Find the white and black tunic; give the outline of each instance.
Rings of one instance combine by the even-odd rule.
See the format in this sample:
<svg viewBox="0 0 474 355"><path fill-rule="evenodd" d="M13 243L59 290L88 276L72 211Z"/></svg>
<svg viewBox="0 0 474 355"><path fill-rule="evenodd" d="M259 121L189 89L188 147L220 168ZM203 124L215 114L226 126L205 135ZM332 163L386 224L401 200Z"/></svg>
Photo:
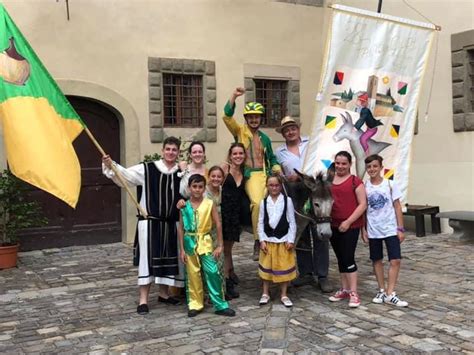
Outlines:
<svg viewBox="0 0 474 355"><path fill-rule="evenodd" d="M179 170L177 165L170 169L161 161L144 163L133 166L127 169L117 164L117 168L129 185L138 186L138 196L140 205L145 209L150 218L145 220L139 217L136 232L134 246L134 265L138 267L138 285L146 285L152 282L180 287L184 286L181 269L178 263L178 248L176 224L179 219L179 212L176 205L181 196L179 192L180 178L178 174ZM120 186L119 181L111 170L104 168L104 174Z"/></svg>

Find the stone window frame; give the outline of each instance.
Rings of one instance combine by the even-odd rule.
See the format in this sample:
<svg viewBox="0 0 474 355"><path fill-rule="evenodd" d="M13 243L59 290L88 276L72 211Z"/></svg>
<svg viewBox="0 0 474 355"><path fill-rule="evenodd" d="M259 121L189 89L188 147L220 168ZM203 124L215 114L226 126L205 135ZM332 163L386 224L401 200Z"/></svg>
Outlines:
<svg viewBox="0 0 474 355"><path fill-rule="evenodd" d="M300 121L300 68L293 66L272 65L244 63L244 70L245 102L255 101L256 91L254 79L283 80L288 81L287 104L287 114L297 121ZM276 132L274 127L263 127L262 130L275 142L284 142L282 135Z"/></svg>
<svg viewBox="0 0 474 355"><path fill-rule="evenodd" d="M473 90L474 86L474 29L451 35L451 55L452 77L453 118L453 128L454 132L474 131L474 94Z"/></svg>
<svg viewBox="0 0 474 355"><path fill-rule="evenodd" d="M148 57L149 115L150 141L153 143L161 143L167 136L181 136L185 141L198 140L205 142L217 142L217 136L216 86L216 76L215 62L207 60L195 59L172 58L156 57ZM184 127L165 127L163 116L163 104L162 73L198 75L202 76L203 90L203 126L194 128Z"/></svg>

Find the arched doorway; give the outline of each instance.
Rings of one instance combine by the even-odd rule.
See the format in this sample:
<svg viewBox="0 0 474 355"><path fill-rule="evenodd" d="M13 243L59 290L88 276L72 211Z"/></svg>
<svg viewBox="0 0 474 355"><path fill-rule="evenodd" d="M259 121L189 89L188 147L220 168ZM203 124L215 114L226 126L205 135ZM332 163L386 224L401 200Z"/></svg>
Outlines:
<svg viewBox="0 0 474 355"><path fill-rule="evenodd" d="M22 233L20 240L22 250L29 250L76 245L101 244L121 241L121 195L120 188L102 175L100 154L87 135L83 132L74 142L74 146L81 165L81 191L79 201L75 210L51 195L41 190L32 187L30 194L31 199L39 202L49 222L47 226L27 230ZM68 96L69 101L85 122L89 129L106 152L110 154L116 161L120 161L120 129L119 122L116 112L105 104L92 99L75 96Z"/></svg>

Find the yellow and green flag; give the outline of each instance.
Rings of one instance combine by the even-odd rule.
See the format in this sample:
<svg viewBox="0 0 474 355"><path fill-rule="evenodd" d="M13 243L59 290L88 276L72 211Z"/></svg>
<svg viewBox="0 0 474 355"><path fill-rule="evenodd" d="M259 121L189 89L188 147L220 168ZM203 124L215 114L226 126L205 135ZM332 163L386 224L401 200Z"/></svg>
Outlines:
<svg viewBox="0 0 474 355"><path fill-rule="evenodd" d="M81 184L80 165L72 143L85 127L84 123L72 107L2 5L0 3L0 118L3 124L3 131L8 163L13 174L31 184L52 194L73 207L77 205Z"/></svg>

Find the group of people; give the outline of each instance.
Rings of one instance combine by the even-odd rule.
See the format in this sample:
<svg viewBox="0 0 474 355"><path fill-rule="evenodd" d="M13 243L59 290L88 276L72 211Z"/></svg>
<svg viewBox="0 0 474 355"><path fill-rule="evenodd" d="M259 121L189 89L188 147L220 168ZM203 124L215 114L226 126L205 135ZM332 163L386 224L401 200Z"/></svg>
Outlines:
<svg viewBox="0 0 474 355"><path fill-rule="evenodd" d="M329 243L319 240L308 226L300 239L308 245L295 248L296 231L295 212L292 199L284 193L283 180L298 181L295 169L300 170L309 140L300 135L300 123L289 117L284 117L276 131L282 134L286 142L273 153L270 137L260 130L265 107L255 102L247 103L244 108L245 124L240 124L233 118L237 99L245 93L244 88L236 88L224 108L223 121L236 141L230 145L226 162L206 168L205 144L195 141L188 146L188 162L178 162L181 143L175 136L164 139L161 160L142 163L128 168L122 167L107 156L102 158L104 174L121 187L117 172L129 186L137 186L139 204L148 216L139 215L134 245L134 265L138 266L139 299L137 313L147 315L150 287L153 282L158 284L158 302L173 305L181 304L180 299L170 294L169 287L185 287L189 317L194 317L204 309L206 292L218 315L235 316L228 301L239 297L237 286L240 280L235 271L232 254L233 244L239 241L243 226L250 225L255 239L253 258L259 262L258 272L263 284L260 306L270 302L270 283L279 283L281 291L280 302L287 307L294 305L286 293L291 281L297 287L317 280L322 292L331 293L332 288L328 281ZM361 304L357 291L357 267L354 256L359 234L370 246L370 253L379 289L372 302L406 306L407 302L400 300L395 292L401 258L400 245L404 238L403 222L397 186L381 178L382 158L376 155L366 158L367 170L370 180L365 183L350 173L352 158L348 152L340 151L335 157L331 191L334 199L331 218L332 235L330 242L337 258L342 287L328 300L334 301L349 300L349 307L357 307ZM387 287L385 287L382 240L386 244L390 264Z"/></svg>

